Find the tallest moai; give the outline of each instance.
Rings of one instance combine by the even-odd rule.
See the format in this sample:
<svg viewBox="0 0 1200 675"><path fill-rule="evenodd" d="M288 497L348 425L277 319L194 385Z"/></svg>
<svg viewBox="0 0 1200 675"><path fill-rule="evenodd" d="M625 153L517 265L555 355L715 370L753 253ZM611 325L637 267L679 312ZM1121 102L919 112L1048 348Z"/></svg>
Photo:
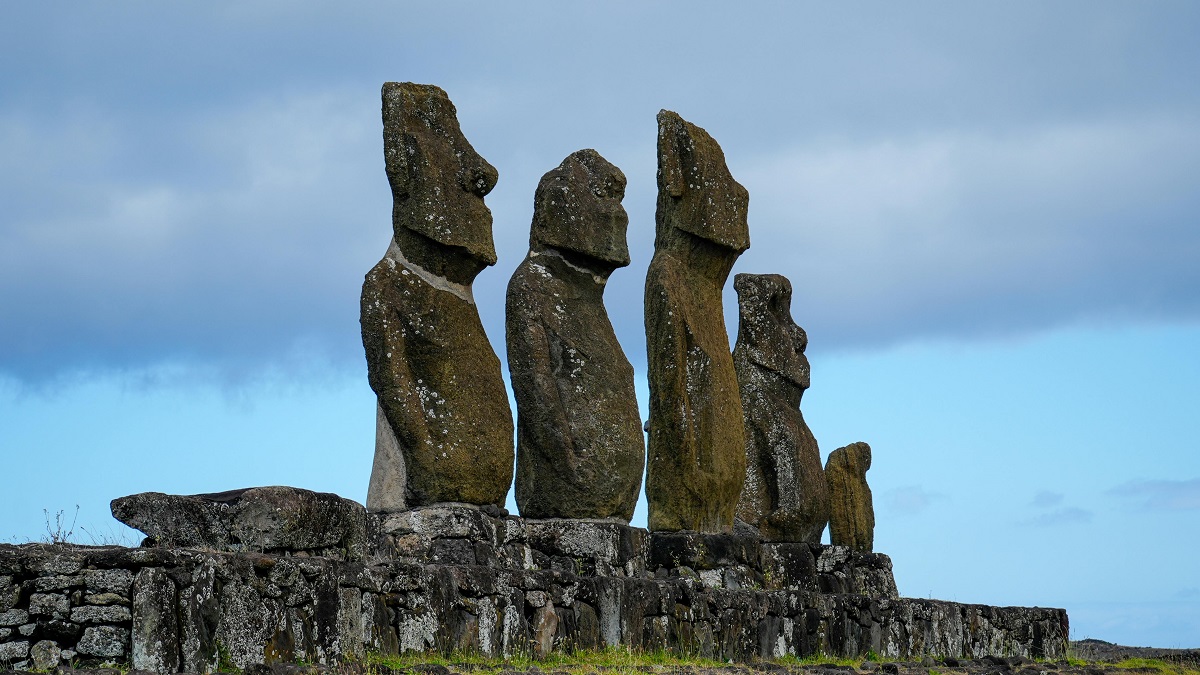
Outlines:
<svg viewBox="0 0 1200 675"><path fill-rule="evenodd" d="M376 449L367 502L368 509L385 511L441 502L501 505L511 484L514 458L512 417L498 359L485 334L470 287L477 274L497 261L492 235L492 216L483 199L496 184L497 171L473 149L460 130L455 108L444 91L436 86L407 83L385 83L382 90L384 151L387 176L393 193L393 237L385 257L366 275L361 296L361 324L370 385L378 396Z"/></svg>
<svg viewBox="0 0 1200 675"><path fill-rule="evenodd" d="M706 131L665 110L658 114L658 192L655 251L646 280L645 301L650 399L647 488L649 529L730 532L746 471L742 407L722 309L722 289L737 257L749 247L747 190L732 178L719 145Z"/></svg>

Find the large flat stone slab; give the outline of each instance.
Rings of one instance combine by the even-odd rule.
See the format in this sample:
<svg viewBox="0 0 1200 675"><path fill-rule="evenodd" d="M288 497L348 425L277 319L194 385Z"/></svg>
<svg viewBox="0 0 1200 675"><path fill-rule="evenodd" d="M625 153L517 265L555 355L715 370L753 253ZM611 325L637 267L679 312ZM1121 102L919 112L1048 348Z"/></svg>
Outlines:
<svg viewBox="0 0 1200 675"><path fill-rule="evenodd" d="M194 495L173 495L156 492L141 493L115 499L111 503L112 514L118 520L148 535L153 546L203 548L221 551L290 552L302 551L336 557L361 558L367 550L366 511L362 505L331 493L320 493L293 487L270 486Z"/></svg>

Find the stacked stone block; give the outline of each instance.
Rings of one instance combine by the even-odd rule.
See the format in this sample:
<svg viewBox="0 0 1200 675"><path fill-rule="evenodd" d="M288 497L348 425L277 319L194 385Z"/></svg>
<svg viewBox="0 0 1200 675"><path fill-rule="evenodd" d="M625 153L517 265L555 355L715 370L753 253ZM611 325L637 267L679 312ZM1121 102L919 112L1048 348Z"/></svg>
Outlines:
<svg viewBox="0 0 1200 675"><path fill-rule="evenodd" d="M220 666L242 667L265 662L333 663L344 657L416 651L471 651L497 656L612 647L669 651L738 660L819 653L852 656L872 651L888 659L923 654L973 658L988 654L1055 658L1065 653L1067 630L1065 611L1052 609L998 608L895 597L894 586L869 596L858 579L891 575L885 556L853 553L846 548L793 544L758 548L745 541L706 542L704 553L678 558L680 541L654 541L655 535L630 527L628 554L646 561L647 568L612 565L613 575L571 571L567 562L600 558L598 551L615 563L624 555L621 550L578 544L598 531L567 532L561 522L545 524L505 517L502 533L525 533L510 541L538 554L502 567L395 559L374 555L365 561L181 549L133 549L36 545L0 546L0 579L7 607L0 614L0 654L10 667L50 669L61 663L115 663L157 672L212 672ZM458 539L463 529L424 533L433 542ZM779 563L784 554L799 552L800 562ZM763 583L736 576L752 568ZM802 569L808 576L787 578Z"/></svg>

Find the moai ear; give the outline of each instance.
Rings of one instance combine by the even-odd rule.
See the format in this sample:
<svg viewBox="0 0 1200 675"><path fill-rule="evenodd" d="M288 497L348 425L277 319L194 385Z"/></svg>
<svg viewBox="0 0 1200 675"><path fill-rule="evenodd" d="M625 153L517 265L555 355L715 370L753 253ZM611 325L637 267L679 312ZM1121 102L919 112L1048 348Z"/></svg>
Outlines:
<svg viewBox="0 0 1200 675"><path fill-rule="evenodd" d="M684 195L685 182L679 152L663 152L664 145L677 143L678 139L678 127L684 122L676 113L663 109L658 113L659 175L660 183L671 197L678 198Z"/></svg>

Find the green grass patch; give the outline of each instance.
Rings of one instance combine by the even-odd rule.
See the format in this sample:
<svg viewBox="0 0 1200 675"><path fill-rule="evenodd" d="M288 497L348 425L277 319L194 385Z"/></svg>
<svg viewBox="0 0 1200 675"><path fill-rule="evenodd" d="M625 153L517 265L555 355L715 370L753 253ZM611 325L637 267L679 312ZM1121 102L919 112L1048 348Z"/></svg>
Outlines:
<svg viewBox="0 0 1200 675"><path fill-rule="evenodd" d="M1115 664L1116 667L1131 670L1147 671L1151 670L1156 671L1162 675L1200 675L1200 668L1172 662L1156 659L1133 658L1121 661Z"/></svg>
<svg viewBox="0 0 1200 675"><path fill-rule="evenodd" d="M679 667L721 667L725 662L693 656L682 656L663 651L643 652L614 648L594 651L579 651L569 654L554 652L540 659L530 655L515 655L508 658L483 656L475 653L458 653L447 655L432 653L410 653L394 656L369 656L365 660L368 664L382 666L395 670L409 670L419 665L433 664L460 668L464 666L495 670L526 670L535 667L543 671L559 671L574 675L584 675L602 671L607 675L645 675L647 667L653 671L666 672Z"/></svg>

